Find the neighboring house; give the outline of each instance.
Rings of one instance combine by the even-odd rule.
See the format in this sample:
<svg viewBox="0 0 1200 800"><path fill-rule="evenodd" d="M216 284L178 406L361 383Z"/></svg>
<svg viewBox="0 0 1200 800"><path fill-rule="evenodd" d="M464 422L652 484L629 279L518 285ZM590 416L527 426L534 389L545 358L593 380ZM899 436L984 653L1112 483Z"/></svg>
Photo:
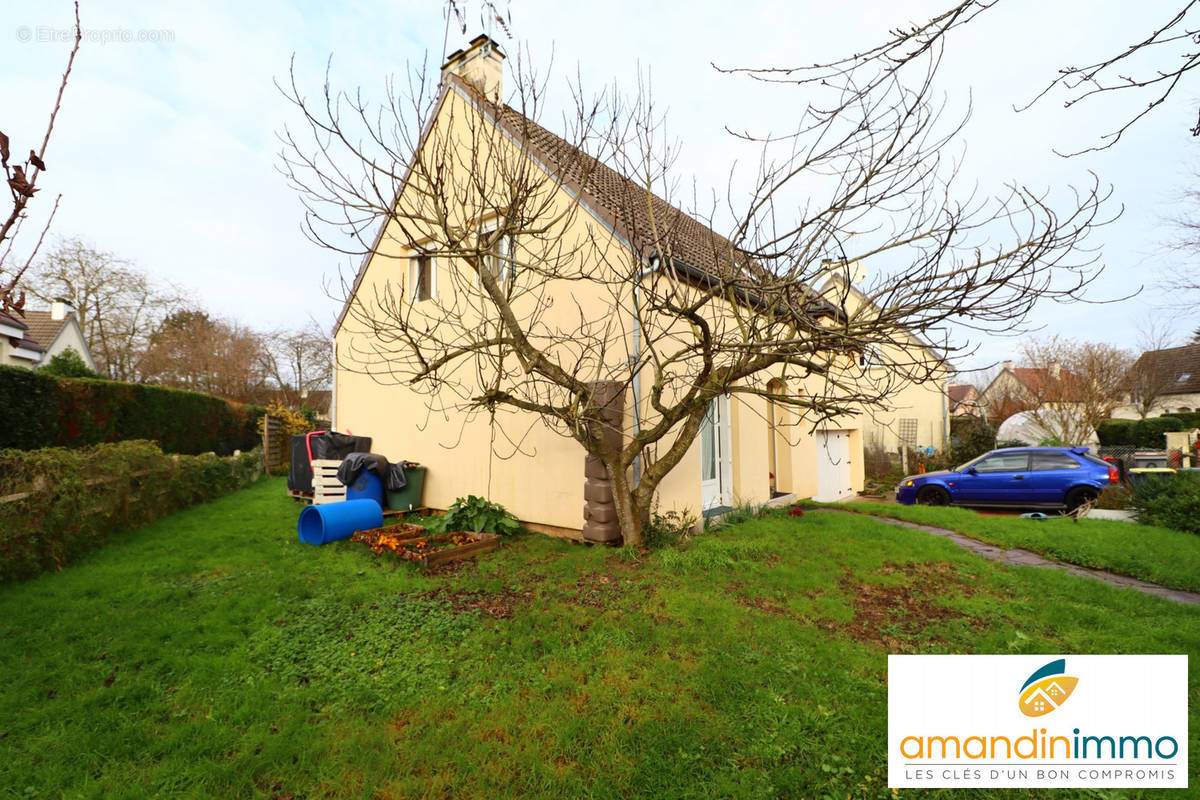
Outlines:
<svg viewBox="0 0 1200 800"><path fill-rule="evenodd" d="M579 443L550 429L535 414L504 413L505 433L497 432L486 413L461 414L390 376L386 358L371 357L381 346L377 332L350 308L376 308L380 297L406 304L410 314L421 314L421 303L470 305L478 285L463 277L457 262L423 253L424 241L404 233L393 220L380 232L377 247L363 262L336 327L332 416L335 429L373 437L373 450L392 458L416 461L428 467L423 502L433 508L447 508L458 497L476 493L503 504L530 527L558 535L581 537L584 525L585 487L585 451ZM660 509L714 509L740 502L762 503L778 493L833 500L849 497L863 487L862 430L858 419L842 419L828 429L812 432L790 407L776 408L759 395L734 393L714 400L699 433L681 461L658 486ZM648 204L661 224L674 226L674 257L701 270L714 259L713 243L731 245L708 228L599 162L589 162L595 178L584 182L557 172L563 151L579 152L558 136L524 118L519 111L480 100L477 78L498 94L504 56L491 40L482 36L447 61L434 117L424 132L423 146L434 136L456 142L474 125L498 126L517 154L554 179L559 202L581 206L562 235L566 251L578 254L580 270L604 264L614 251L645 261L635 224L617 212L626 197L645 198L629 212L644 215ZM542 325L568 324L581 312L589 319L610 320L614 345L603 355L619 370L639 329L628 298L635 285L613 293L600 291L597 283L563 281L548 288ZM624 435L652 415L649 379L624 394ZM407 182L396 201L398 209L417 202ZM407 297L398 298L391 282L404 275L407 262ZM452 168L462 170L470 158L456 159ZM467 220L481 231L489 220Z"/></svg>
<svg viewBox="0 0 1200 800"><path fill-rule="evenodd" d="M924 450L931 448L938 451L945 450L948 436L948 405L944 387L949 373L943 355L933 346L916 335L909 335L906 348L894 347L890 353L870 349L860 355L859 366L868 381L886 390L888 408L874 409L863 415L862 425L865 448L882 448L889 453L899 452L902 446ZM835 267L818 291L852 317L871 314L877 309L854 283L863 281L862 267L856 263L846 267ZM908 372L921 375L925 380L918 381L906 378L899 367L891 365L903 365Z"/></svg>
<svg viewBox="0 0 1200 800"><path fill-rule="evenodd" d="M974 385L968 384L948 384L947 389L947 396L950 416L979 416L981 412L980 405L980 393Z"/></svg>
<svg viewBox="0 0 1200 800"><path fill-rule="evenodd" d="M76 315L69 305L63 302L53 302L50 310L26 310L19 314L8 315L0 313L0 338L0 360L1 364L31 367L43 366L56 355L68 349L73 349L90 369L96 370L96 365Z"/></svg>
<svg viewBox="0 0 1200 800"><path fill-rule="evenodd" d="M1139 403L1132 396L1126 396L1126 402L1113 412L1113 417L1119 419L1139 419L1143 409L1148 411L1147 417L1158 417L1170 413L1200 411L1200 342L1179 347L1143 352L1128 372L1130 382L1140 385L1146 399L1146 403Z"/></svg>
<svg viewBox="0 0 1200 800"><path fill-rule="evenodd" d="M36 367L43 359L46 349L40 342L29 333L29 326L18 316L0 312L0 364L5 366Z"/></svg>
<svg viewBox="0 0 1200 800"><path fill-rule="evenodd" d="M1075 388L1079 382L1078 377L1056 363L1044 368L1016 367L1012 361L1004 361L1000 372L979 395L977 404L989 421L997 424L1015 413L1041 406L1068 406L1080 401L1080 392Z"/></svg>

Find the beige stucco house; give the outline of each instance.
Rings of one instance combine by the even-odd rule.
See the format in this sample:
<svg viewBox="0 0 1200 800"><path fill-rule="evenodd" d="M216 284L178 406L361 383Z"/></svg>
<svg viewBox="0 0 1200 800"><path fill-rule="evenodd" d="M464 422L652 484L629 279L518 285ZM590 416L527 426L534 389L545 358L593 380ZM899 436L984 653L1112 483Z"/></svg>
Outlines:
<svg viewBox="0 0 1200 800"><path fill-rule="evenodd" d="M1140 385L1146 401L1141 410L1133 397L1125 396L1125 402L1113 412L1113 417L1119 419L1139 419L1143 409L1148 411L1147 417L1160 417L1171 413L1200 411L1200 342L1183 346L1143 352L1128 372L1130 384Z"/></svg>
<svg viewBox="0 0 1200 800"><path fill-rule="evenodd" d="M49 310L26 310L19 314L0 314L0 364L32 368L44 365L56 355L70 348L78 353L89 368L95 370L95 363L75 313L64 302L54 302Z"/></svg>
<svg viewBox="0 0 1200 800"><path fill-rule="evenodd" d="M532 528L569 537L583 537L585 498L585 449L535 415L505 411L501 419L454 409L450 398L421 393L395 378L388 362L405 356L371 321L384 307L405 320L405 330L418 332L443 323L448 312L465 328L489 323L478 282L459 261L433 253L418 223L406 227L394 221L381 228L371 253L363 260L334 333L335 366L331 415L334 429L373 437L373 449L391 458L415 461L428 467L423 500L429 507L443 510L460 497L473 493L501 503ZM556 236L572 260L570 268L589 275L620 258L640 260L647 268L633 282L601 288L593 281L550 280L538 289L538 331L567 330L583 319L604 327L607 346L599 350L600 364L580 362L579 371L614 373L645 345L641 331L649 323L633 314L638 287L666 277L658 258L648 258L639 238L638 221L620 213L623 198L642 197L630 214L650 214L674 229L673 267L689 264L702 281L713 242L728 243L703 225L600 162L589 163L590 180L555 171L567 142L506 105L480 101L481 92L496 99L503 79L503 54L495 43L482 35L447 61L435 113L425 129L421 147L428 150L431 141L468 141L479 126L495 126L502 135L489 138L487 147L510 148L557 187L544 201L544 215L566 221ZM778 496L814 497L832 501L852 496L863 486L863 422L849 417L815 431L789 407L777 407L759 395L734 393L713 399L700 431L682 459L660 483L657 494L660 510L712 511L739 503L765 503ZM623 397L622 435L629 436L656 420L651 387L646 377L631 382ZM496 280L520 282L516 264L531 257L519 240L496 244ZM418 192L410 175L396 200L397 209L439 202ZM483 238L495 221L486 213L455 223ZM572 342L557 344L566 362ZM765 373L754 378L765 383L782 377ZM450 203L445 214L463 213L460 205ZM805 391L798 381L786 391ZM482 160L476 153L463 163Z"/></svg>

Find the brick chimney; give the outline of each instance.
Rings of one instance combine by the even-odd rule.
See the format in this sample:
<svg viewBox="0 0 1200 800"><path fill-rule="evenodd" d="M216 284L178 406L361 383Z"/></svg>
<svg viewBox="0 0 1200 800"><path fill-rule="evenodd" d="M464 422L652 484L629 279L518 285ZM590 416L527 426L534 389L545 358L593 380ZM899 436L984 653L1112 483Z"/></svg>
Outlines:
<svg viewBox="0 0 1200 800"><path fill-rule="evenodd" d="M1011 371L1014 367L1014 362L1011 360L1006 360L1002 362L1002 366L1003 370Z"/></svg>
<svg viewBox="0 0 1200 800"><path fill-rule="evenodd" d="M484 95L497 102L502 100L503 80L503 62L505 57L496 42L486 35L481 34L473 39L467 47L451 54L441 69L443 74L455 74L481 91Z"/></svg>
<svg viewBox="0 0 1200 800"><path fill-rule="evenodd" d="M1061 375L1061 364L1057 361L1049 363L1048 370L1049 376L1053 379L1059 379Z"/></svg>

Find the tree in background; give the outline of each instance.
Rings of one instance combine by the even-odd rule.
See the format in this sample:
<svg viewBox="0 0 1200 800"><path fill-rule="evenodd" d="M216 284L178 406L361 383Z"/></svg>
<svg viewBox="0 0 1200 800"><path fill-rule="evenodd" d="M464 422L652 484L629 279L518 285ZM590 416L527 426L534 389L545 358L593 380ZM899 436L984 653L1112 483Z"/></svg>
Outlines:
<svg viewBox="0 0 1200 800"><path fill-rule="evenodd" d="M332 378L332 339L319 323L311 319L304 326L291 329L279 329L263 336L263 357L267 373L278 391L280 401L289 408L299 408L305 405L304 400L314 391L328 388Z"/></svg>
<svg viewBox="0 0 1200 800"><path fill-rule="evenodd" d="M1037 372L1025 385L1031 397L1030 417L1062 445L1075 445L1088 442L1100 424L1111 417L1114 410L1122 404L1127 376L1133 358L1129 352L1104 343L1080 342L1059 337L1028 341L1023 348L1025 363Z"/></svg>
<svg viewBox="0 0 1200 800"><path fill-rule="evenodd" d="M138 371L146 382L187 390L202 392L241 402L263 402L268 392L268 375L262 358L263 342L259 334L234 322L213 318L207 312L196 310L182 310L170 314L150 336L148 346L138 365Z"/></svg>
<svg viewBox="0 0 1200 800"><path fill-rule="evenodd" d="M77 238L62 239L35 267L27 279L29 293L47 303L62 299L72 305L99 370L113 380L134 381L140 379L139 364L152 336L167 316L184 305L187 295L173 284L157 280L112 253L97 248Z"/></svg>
<svg viewBox="0 0 1200 800"><path fill-rule="evenodd" d="M70 73L81 42L78 2L75 6L75 35L65 70L61 80L39 150L30 149L27 158L13 157L10 138L0 130L0 164L9 190L12 203L10 211L0 222L0 312L20 314L24 307L26 296L21 282L34 260L56 212L61 195L56 199L39 238L23 261L14 255L13 246L27 215L27 205L39 189L36 185L39 176L46 171L45 156ZM21 110L9 108L5 113L13 113Z"/></svg>

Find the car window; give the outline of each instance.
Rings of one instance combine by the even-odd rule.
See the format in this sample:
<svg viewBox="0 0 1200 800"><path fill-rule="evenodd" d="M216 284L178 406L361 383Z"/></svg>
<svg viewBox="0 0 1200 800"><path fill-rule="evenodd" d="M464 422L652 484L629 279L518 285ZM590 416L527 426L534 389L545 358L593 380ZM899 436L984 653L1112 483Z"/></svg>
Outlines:
<svg viewBox="0 0 1200 800"><path fill-rule="evenodd" d="M979 473L990 473L1028 471L1029 452L1013 452L1011 453L999 453L988 456L973 465Z"/></svg>
<svg viewBox="0 0 1200 800"><path fill-rule="evenodd" d="M1032 471L1040 471L1070 469L1078 469L1082 465L1065 453L1047 452L1040 452L1032 454Z"/></svg>
<svg viewBox="0 0 1200 800"><path fill-rule="evenodd" d="M1105 467L1114 466L1112 463L1089 453L1083 453L1085 454L1080 454L1082 458L1088 461Z"/></svg>

